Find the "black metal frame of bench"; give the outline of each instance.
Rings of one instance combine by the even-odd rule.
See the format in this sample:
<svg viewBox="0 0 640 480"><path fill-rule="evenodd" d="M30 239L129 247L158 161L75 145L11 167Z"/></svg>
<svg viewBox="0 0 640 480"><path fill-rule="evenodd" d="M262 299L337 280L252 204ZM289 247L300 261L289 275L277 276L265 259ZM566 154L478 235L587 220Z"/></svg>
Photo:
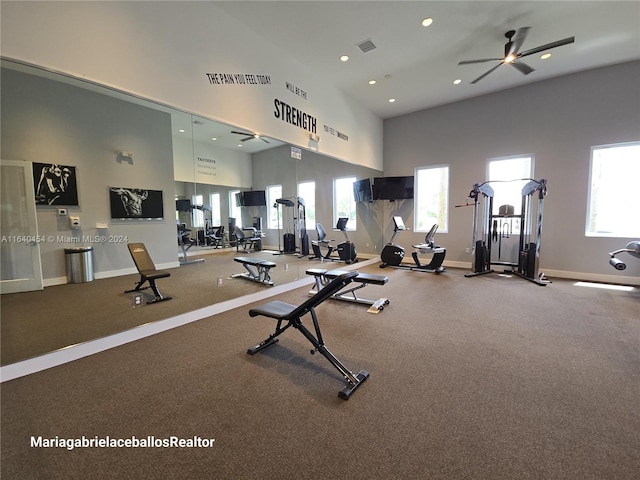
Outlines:
<svg viewBox="0 0 640 480"><path fill-rule="evenodd" d="M340 300L355 303L364 304L370 306L379 301L358 297L356 292L370 284L375 285L385 285L388 281L388 276L360 273L353 279L353 283L357 285L335 292L331 297L336 300ZM332 280L346 272L339 270L329 270L316 268L306 269L306 274L314 276L315 280L314 288L308 294L315 295L326 285Z"/></svg>
<svg viewBox="0 0 640 480"><path fill-rule="evenodd" d="M242 278L273 287L274 284L270 276L270 269L277 267L276 263L255 258L243 257L235 257L234 261L242 264L247 271L242 273L233 274L231 278Z"/></svg>
<svg viewBox="0 0 640 480"><path fill-rule="evenodd" d="M315 308L320 304L350 283L358 275L358 271L343 272L332 280L315 295L298 306L276 300L251 309L248 314L252 317L264 316L278 320L275 332L262 342L249 348L246 353L253 355L261 350L278 342L278 336L291 327L300 331L313 345L312 354L318 351L342 374L347 381L347 385L337 394L340 398L348 400L354 392L369 376L369 372L361 369L356 375L350 370L334 355L327 349L322 337ZM314 332L305 327L301 318L308 314L312 317Z"/></svg>

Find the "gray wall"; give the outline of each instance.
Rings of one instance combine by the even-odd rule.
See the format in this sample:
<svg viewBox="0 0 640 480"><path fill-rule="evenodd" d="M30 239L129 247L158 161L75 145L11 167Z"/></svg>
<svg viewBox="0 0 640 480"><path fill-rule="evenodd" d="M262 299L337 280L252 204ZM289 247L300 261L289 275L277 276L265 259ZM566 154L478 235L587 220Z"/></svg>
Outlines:
<svg viewBox="0 0 640 480"><path fill-rule="evenodd" d="M170 115L61 83L11 70L2 69L2 118L1 157L8 159L76 166L79 207L68 207L70 215L79 216L82 228L77 232L71 232L68 218L57 216L57 206L37 206L39 236L81 237L102 234L109 236L124 236L131 242L144 241L157 265L177 264L172 140ZM76 245L92 245L94 249L94 266L97 277L119 270L134 268L125 243L72 243L57 241L40 244L44 279L65 278L64 248ZM163 191L164 220L142 221L119 221L110 219L108 186L137 187ZM135 153L132 162L117 158L117 152L124 150ZM96 223L108 223L108 230L96 230Z"/></svg>
<svg viewBox="0 0 640 480"><path fill-rule="evenodd" d="M486 161L490 158L526 154L535 155L535 179L548 178L548 192L544 204L544 221L541 252L541 271L571 276L576 272L588 280L591 274L619 276L608 263L608 252L624 246L631 238L586 238L585 231L590 159L590 150L592 146L640 140L640 62L632 62L557 78L390 119L384 122L384 175L412 175L416 167L441 164L450 164L450 206L464 203L473 184L486 180ZM449 233L437 235L437 242L447 248L447 261L471 262L464 250L471 245L472 208L450 208ZM630 258L624 276L640 276L640 262ZM420 235L408 232L403 235L405 247L420 240ZM404 207L407 226L414 224L412 206ZM385 215L385 231L388 236L392 229L390 215Z"/></svg>

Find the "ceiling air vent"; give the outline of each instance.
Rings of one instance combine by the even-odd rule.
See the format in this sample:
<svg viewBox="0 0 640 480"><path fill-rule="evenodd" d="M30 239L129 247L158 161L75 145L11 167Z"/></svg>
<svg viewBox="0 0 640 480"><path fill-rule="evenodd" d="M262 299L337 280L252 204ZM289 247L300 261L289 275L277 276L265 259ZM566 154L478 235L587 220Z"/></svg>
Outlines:
<svg viewBox="0 0 640 480"><path fill-rule="evenodd" d="M204 125L205 123L199 120L195 120L194 119L193 124L198 125Z"/></svg>
<svg viewBox="0 0 640 480"><path fill-rule="evenodd" d="M372 42L371 38L361 42L357 44L357 47L364 53L366 53L376 48L376 45Z"/></svg>

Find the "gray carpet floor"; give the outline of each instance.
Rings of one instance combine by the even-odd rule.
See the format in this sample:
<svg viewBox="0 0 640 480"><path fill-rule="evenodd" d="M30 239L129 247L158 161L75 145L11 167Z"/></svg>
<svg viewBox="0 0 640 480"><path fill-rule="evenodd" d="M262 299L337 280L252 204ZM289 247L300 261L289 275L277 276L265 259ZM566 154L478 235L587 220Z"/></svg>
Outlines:
<svg viewBox="0 0 640 480"><path fill-rule="evenodd" d="M327 347L353 371L364 369L372 374L347 402L337 397L345 381L323 356L310 354L311 344L292 328L280 337L280 342L251 357L245 350L271 333L276 322L263 317L248 317L249 305L83 359L1 384L1 473L3 479L258 479L612 479L636 479L640 470L640 290L626 292L577 287L562 279L542 288L523 279L492 275L464 279L464 271L450 270L441 275L368 267L361 270L390 276L387 286L369 286L362 294L372 298L387 297L392 301L380 314L368 314L365 306L330 300L317 309ZM32 448L31 437L51 438L139 438L198 437L215 439L213 448ZM297 305L308 298L306 289L296 289L278 298Z"/></svg>

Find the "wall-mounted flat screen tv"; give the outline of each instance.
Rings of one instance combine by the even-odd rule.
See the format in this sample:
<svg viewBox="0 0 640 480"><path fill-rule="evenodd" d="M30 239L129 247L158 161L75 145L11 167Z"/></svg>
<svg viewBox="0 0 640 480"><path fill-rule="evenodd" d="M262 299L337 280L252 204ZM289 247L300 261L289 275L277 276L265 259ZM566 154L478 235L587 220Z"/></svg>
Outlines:
<svg viewBox="0 0 640 480"><path fill-rule="evenodd" d="M187 199L180 199L176 200L176 210L180 212L191 212L192 208L191 200Z"/></svg>
<svg viewBox="0 0 640 480"><path fill-rule="evenodd" d="M368 178L360 180L353 182L353 190L354 198L356 202L373 202L373 193L371 180Z"/></svg>
<svg viewBox="0 0 640 480"><path fill-rule="evenodd" d="M242 200L243 206L266 206L266 191L262 190L260 191L248 191L242 192Z"/></svg>
<svg viewBox="0 0 640 480"><path fill-rule="evenodd" d="M163 219L163 194L161 190L152 190L140 188L116 187L109 187L111 219Z"/></svg>
<svg viewBox="0 0 640 480"><path fill-rule="evenodd" d="M375 200L393 200L414 199L414 176L399 176L397 177L378 177L374 178L373 191L373 196Z"/></svg>

